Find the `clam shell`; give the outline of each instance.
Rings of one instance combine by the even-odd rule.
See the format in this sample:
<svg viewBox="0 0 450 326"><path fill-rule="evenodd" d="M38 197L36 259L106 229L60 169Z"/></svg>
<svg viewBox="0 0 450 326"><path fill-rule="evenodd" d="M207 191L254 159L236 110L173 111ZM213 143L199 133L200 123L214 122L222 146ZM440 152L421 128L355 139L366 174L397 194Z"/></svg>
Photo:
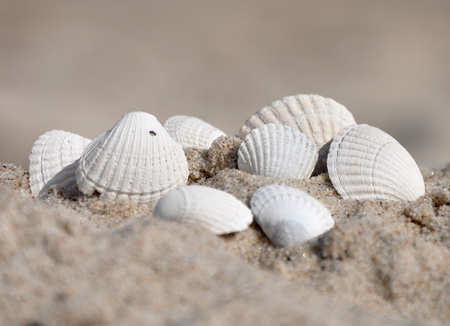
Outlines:
<svg viewBox="0 0 450 326"><path fill-rule="evenodd" d="M284 97L283 99L276 101L261 109L248 119L240 129L239 134L241 138L245 137L251 130L263 124L272 123L284 124L299 130L308 136L313 142L315 146L319 149L332 139L336 133L345 127L351 124L356 124L353 116L344 106L329 98L325 98L319 95L296 95L294 96Z"/></svg>
<svg viewBox="0 0 450 326"><path fill-rule="evenodd" d="M270 240L277 246L286 246L307 241L316 238L331 229L334 225L334 221L329 212L319 201L307 194L295 188L281 185L269 185L258 189L252 196L250 202L251 209L256 221Z"/></svg>
<svg viewBox="0 0 450 326"><path fill-rule="evenodd" d="M327 162L330 179L338 193L345 199L380 199L414 201L419 197L424 195L425 190L423 177L416 163L407 150L403 147L391 136L377 128L362 124L347 127L338 133L331 144Z"/></svg>
<svg viewBox="0 0 450 326"><path fill-rule="evenodd" d="M33 144L29 158L30 163L29 170L29 179L32 196L36 196L51 179L65 167L77 160L81 155L84 149L92 140L83 137L76 134L60 130L55 130L47 132L39 137Z"/></svg>
<svg viewBox="0 0 450 326"><path fill-rule="evenodd" d="M227 136L224 132L200 119L193 117L181 115L177 115L169 118L164 122L164 127L171 137L176 141L181 144L183 148L193 147L203 149L209 149L214 140L221 136Z"/></svg>
<svg viewBox="0 0 450 326"><path fill-rule="evenodd" d="M123 116L112 129L100 135L87 146L80 159L76 174L76 181L79 189L83 194L91 195L95 190L101 193L100 198L106 201L111 200L130 198L133 202L155 204L160 197L172 189L185 184L189 174L187 161L181 146L173 140L154 116L144 112L132 112Z"/></svg>
<svg viewBox="0 0 450 326"><path fill-rule="evenodd" d="M254 129L245 137L238 150L238 168L249 173L274 178L291 178L304 179L310 177L316 163L318 157L318 153L312 141L304 134L296 129L280 124L265 124Z"/></svg>
<svg viewBox="0 0 450 326"><path fill-rule="evenodd" d="M160 218L190 223L200 225L210 230L216 234L226 234L245 230L252 222L253 217L249 208L232 195L220 190L204 186L193 185L178 188L171 191L159 200L154 210L153 215Z"/></svg>

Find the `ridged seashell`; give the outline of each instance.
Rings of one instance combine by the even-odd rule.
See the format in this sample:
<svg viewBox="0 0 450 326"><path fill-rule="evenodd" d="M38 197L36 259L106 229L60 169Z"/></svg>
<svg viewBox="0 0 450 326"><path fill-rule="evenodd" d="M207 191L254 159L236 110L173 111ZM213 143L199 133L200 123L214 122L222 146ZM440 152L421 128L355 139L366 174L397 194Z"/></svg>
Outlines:
<svg viewBox="0 0 450 326"><path fill-rule="evenodd" d="M413 201L424 194L425 190L423 177L416 163L409 153L391 136L377 128L362 124L347 127L338 133L331 144L327 162L330 179L338 193L345 199L380 199Z"/></svg>
<svg viewBox="0 0 450 326"><path fill-rule="evenodd" d="M112 129L100 135L87 146L80 159L78 168L76 172L76 179L79 190L85 194L90 195L96 190L101 194L100 198L104 200L111 200L129 198L135 202L154 204L163 195L172 189L185 184L189 174L187 161L181 146L173 140L154 116L144 112L132 112L123 116Z"/></svg>
<svg viewBox="0 0 450 326"><path fill-rule="evenodd" d="M253 129L263 124L272 123L278 123L290 126L299 130L308 136L313 142L315 146L319 149L332 139L336 133L346 126L356 123L352 115L344 106L329 98L325 98L319 95L298 95L294 96L290 96L274 102L261 109L248 119L240 129L239 134L242 139L246 135Z"/></svg>
<svg viewBox="0 0 450 326"><path fill-rule="evenodd" d="M253 217L249 208L232 195L220 190L204 186L193 185L178 188L171 191L159 200L154 210L153 215L160 218L180 221L200 225L210 230L216 234L226 234L245 230L252 222Z"/></svg>
<svg viewBox="0 0 450 326"><path fill-rule="evenodd" d="M60 130L55 130L47 132L39 137L33 144L29 158L30 163L29 170L29 179L32 196L36 196L53 177L65 167L77 160L81 155L84 149L92 140L83 137L76 134Z"/></svg>
<svg viewBox="0 0 450 326"><path fill-rule="evenodd" d="M252 196L250 202L251 209L256 221L270 240L277 246L286 246L307 241L316 238L329 230L334 226L334 222L328 210L319 201L307 194L295 188L281 185L269 185L258 189Z"/></svg>
<svg viewBox="0 0 450 326"><path fill-rule="evenodd" d="M296 129L280 124L271 124L262 125L253 130L245 137L238 150L238 168L249 173L274 178L290 178L305 179L310 177L316 163L318 157L318 153L312 141L304 134Z"/></svg>
<svg viewBox="0 0 450 326"><path fill-rule="evenodd" d="M227 136L224 132L200 119L193 117L181 115L177 115L169 118L164 122L164 127L171 137L176 141L181 144L183 148L193 147L203 149L209 149L214 140L221 136Z"/></svg>

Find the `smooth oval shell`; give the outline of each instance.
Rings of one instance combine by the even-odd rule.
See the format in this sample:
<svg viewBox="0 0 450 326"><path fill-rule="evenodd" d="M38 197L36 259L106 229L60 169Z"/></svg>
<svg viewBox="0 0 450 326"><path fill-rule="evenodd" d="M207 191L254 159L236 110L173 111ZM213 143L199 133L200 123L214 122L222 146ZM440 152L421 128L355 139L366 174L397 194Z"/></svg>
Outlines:
<svg viewBox="0 0 450 326"><path fill-rule="evenodd" d="M238 165L239 169L253 174L276 178L291 178L304 179L310 177L316 163L318 157L318 153L313 143L307 136L296 129L280 124L265 124L254 129L245 137L238 150Z"/></svg>
<svg viewBox="0 0 450 326"><path fill-rule="evenodd" d="M337 134L331 144L327 162L330 179L338 193L345 199L380 199L413 201L424 195L425 189L423 177L415 161L404 147L388 134L377 128L362 124L347 127Z"/></svg>
<svg viewBox="0 0 450 326"><path fill-rule="evenodd" d="M327 143L343 128L351 124L356 123L351 113L342 105L332 99L323 97L319 95L301 95L290 96L274 102L261 109L248 119L240 129L239 133L240 137L244 137L253 129L261 125L269 123L277 123L286 125L298 129L309 137L313 142L315 146L319 149Z"/></svg>
<svg viewBox="0 0 450 326"><path fill-rule="evenodd" d="M189 174L187 161L181 146L172 139L154 116L144 112L132 112L123 116L112 129L100 135L87 146L80 159L76 174L76 179L79 190L85 194L90 195L96 190L101 194L100 199L107 200L124 199L129 198L135 202L155 204L160 197L172 189L185 184Z"/></svg>
<svg viewBox="0 0 450 326"><path fill-rule="evenodd" d="M251 209L256 221L261 227L266 235L277 246L285 246L308 241L317 237L328 231L334 226L334 222L328 210L319 201L307 194L295 188L281 185L269 185L258 189L252 196L250 202Z"/></svg>
<svg viewBox="0 0 450 326"><path fill-rule="evenodd" d="M76 134L60 130L54 130L47 132L39 137L33 144L29 158L30 163L29 170L29 179L32 196L36 196L40 192L49 181L65 167L71 164L78 159L79 159L84 149L91 140ZM74 175L70 176L65 176L73 179Z"/></svg>
<svg viewBox="0 0 450 326"><path fill-rule="evenodd" d="M217 128L202 120L195 117L180 115L169 117L164 123L164 127L171 137L185 148L192 147L203 149L209 149L214 140L221 136L226 136L226 134Z"/></svg>
<svg viewBox="0 0 450 326"><path fill-rule="evenodd" d="M200 225L210 230L216 234L226 234L245 230L252 222L253 217L249 208L232 195L220 190L204 186L192 185L180 187L171 191L159 200L154 210L153 215L160 218L190 223Z"/></svg>

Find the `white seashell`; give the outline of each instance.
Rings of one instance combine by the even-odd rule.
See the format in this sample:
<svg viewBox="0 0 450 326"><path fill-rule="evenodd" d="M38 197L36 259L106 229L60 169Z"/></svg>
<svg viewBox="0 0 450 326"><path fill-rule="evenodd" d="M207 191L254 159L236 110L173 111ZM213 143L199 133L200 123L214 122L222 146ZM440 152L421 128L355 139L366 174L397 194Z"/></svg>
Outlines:
<svg viewBox="0 0 450 326"><path fill-rule="evenodd" d="M232 195L220 190L204 186L193 185L178 188L171 191L159 200L154 210L153 215L164 219L170 219L200 225L210 230L216 234L226 234L245 230L252 222L253 217L249 208Z"/></svg>
<svg viewBox="0 0 450 326"><path fill-rule="evenodd" d="M176 141L181 144L183 148L193 147L203 149L209 149L214 140L221 136L226 136L226 134L220 130L202 120L195 117L180 115L169 117L164 123L164 127L171 137Z"/></svg>
<svg viewBox="0 0 450 326"><path fill-rule="evenodd" d="M33 145L31 151L29 158L30 163L29 170L29 179L32 196L36 196L51 179L66 166L72 163L80 157L84 149L91 140L72 133L60 130L54 130L45 133L38 138Z"/></svg>
<svg viewBox="0 0 450 326"><path fill-rule="evenodd" d="M238 150L238 168L249 173L274 178L290 178L305 179L310 177L316 163L318 157L318 153L312 141L304 134L296 129L280 124L271 124L262 125L253 130L245 137Z"/></svg>
<svg viewBox="0 0 450 326"><path fill-rule="evenodd" d="M135 202L154 204L158 201L160 197L172 189L185 184L189 174L187 161L181 146L172 139L154 116L144 112L132 112L123 116L112 129L100 135L87 146L80 159L76 174L76 181L79 189L82 193L90 195L96 190L101 194L100 198L104 200L112 200L129 198Z"/></svg>
<svg viewBox="0 0 450 326"><path fill-rule="evenodd" d="M281 185L269 185L258 189L252 196L250 202L251 209L256 221L270 240L277 246L286 246L307 241L316 238L331 229L334 225L334 221L329 212L319 201L307 194L295 188Z"/></svg>
<svg viewBox="0 0 450 326"><path fill-rule="evenodd" d="M330 179L338 193L345 199L380 199L414 201L419 197L424 195L425 190L423 177L416 163L409 153L391 136L377 128L362 124L347 127L338 133L331 144L327 162Z"/></svg>
<svg viewBox="0 0 450 326"><path fill-rule="evenodd" d="M299 130L308 136L313 142L315 146L319 149L332 139L336 133L345 127L351 124L356 124L352 114L342 105L329 98L325 98L319 95L297 95L295 96L290 96L274 102L261 109L248 119L240 129L239 134L241 138L245 137L251 130L263 124L272 123L278 123L290 126Z"/></svg>
<svg viewBox="0 0 450 326"><path fill-rule="evenodd" d="M65 188L73 188L77 189L76 178L76 169L78 168L79 160L76 161L66 166L51 179L45 184L38 194L38 196L46 195L51 186L57 185L60 189Z"/></svg>

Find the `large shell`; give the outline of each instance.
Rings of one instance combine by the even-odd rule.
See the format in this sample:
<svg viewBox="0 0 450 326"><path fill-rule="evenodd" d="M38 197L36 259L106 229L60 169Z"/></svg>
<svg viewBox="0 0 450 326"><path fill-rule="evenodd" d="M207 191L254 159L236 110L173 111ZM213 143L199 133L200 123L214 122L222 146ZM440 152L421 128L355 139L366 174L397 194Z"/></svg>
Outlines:
<svg viewBox="0 0 450 326"><path fill-rule="evenodd" d="M226 136L226 134L220 130L202 120L195 117L180 115L169 117L164 123L164 127L172 138L182 145L183 148L193 147L203 149L209 149L214 140L221 136Z"/></svg>
<svg viewBox="0 0 450 326"><path fill-rule="evenodd" d="M313 143L307 136L296 129L280 124L264 124L253 130L245 137L238 150L238 165L239 169L253 174L276 178L291 178L304 179L310 177L316 163L318 157L318 153Z"/></svg>
<svg viewBox="0 0 450 326"><path fill-rule="evenodd" d="M409 153L391 136L377 128L362 124L347 127L338 133L331 144L327 162L330 179L338 193L345 199L380 199L413 201L424 194L425 190L423 177L416 163Z"/></svg>
<svg viewBox="0 0 450 326"><path fill-rule="evenodd" d="M60 130L55 130L47 132L39 137L32 146L31 153L29 157L30 164L29 168L31 195L36 196L51 179L65 167L77 160L81 155L84 149L92 140L83 137L76 134Z"/></svg>
<svg viewBox="0 0 450 326"><path fill-rule="evenodd" d="M334 222L328 210L318 201L309 195L295 188L281 185L269 185L258 189L252 196L250 201L251 211L255 217L255 221L259 224L269 239L277 246L285 246L297 243L305 242L321 235L332 228L334 226Z"/></svg>
<svg viewBox="0 0 450 326"><path fill-rule="evenodd" d="M159 200L154 210L153 215L160 218L180 221L200 225L210 230L216 234L226 234L245 230L251 224L253 217L249 208L232 195L220 190L211 188L204 186L192 185L177 188L171 191Z"/></svg>
<svg viewBox="0 0 450 326"><path fill-rule="evenodd" d="M90 195L96 190L101 194L100 198L104 200L111 200L129 198L135 202L155 204L160 197L172 189L185 184L189 174L187 161L181 146L173 140L154 116L144 112L132 112L125 115L117 122L113 128L99 136L87 146L80 159L79 165L76 172L77 182L79 190L85 194Z"/></svg>
<svg viewBox="0 0 450 326"><path fill-rule="evenodd" d="M353 116L344 106L329 98L325 98L319 95L297 95L295 96L290 96L274 102L261 109L248 119L242 127L239 132L240 137L244 137L253 129L263 124L272 123L277 123L284 124L299 130L308 136L313 142L315 146L319 149L331 140L335 134L345 127L351 124L356 124Z"/></svg>

